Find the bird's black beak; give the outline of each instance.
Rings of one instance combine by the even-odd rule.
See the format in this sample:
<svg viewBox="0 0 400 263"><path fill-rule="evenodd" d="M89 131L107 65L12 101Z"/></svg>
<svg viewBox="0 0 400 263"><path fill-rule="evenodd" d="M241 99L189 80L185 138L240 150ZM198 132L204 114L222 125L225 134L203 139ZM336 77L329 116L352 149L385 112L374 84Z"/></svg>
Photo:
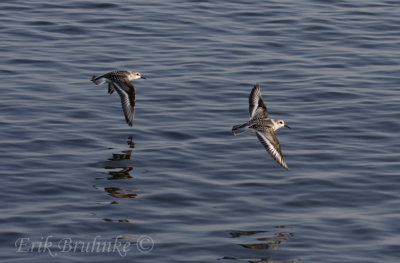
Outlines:
<svg viewBox="0 0 400 263"><path fill-rule="evenodd" d="M286 127L290 129L291 129L288 125L284 125L284 127Z"/></svg>
<svg viewBox="0 0 400 263"><path fill-rule="evenodd" d="M139 78L146 79L146 77L142 76Z"/></svg>

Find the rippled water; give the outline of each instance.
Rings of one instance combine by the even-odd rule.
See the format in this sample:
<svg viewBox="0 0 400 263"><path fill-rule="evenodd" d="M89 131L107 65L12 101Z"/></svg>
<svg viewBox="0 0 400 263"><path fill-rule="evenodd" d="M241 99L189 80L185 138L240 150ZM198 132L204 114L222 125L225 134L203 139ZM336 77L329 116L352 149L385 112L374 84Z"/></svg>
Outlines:
<svg viewBox="0 0 400 263"><path fill-rule="evenodd" d="M0 73L2 78L0 103L1 191L1 262L127 262L397 262L400 255L400 152L399 130L400 92L400 5L398 1L260 1L256 3L233 1L149 1L145 3L136 1L103 2L91 1L15 1L0 2ZM248 94L257 81L261 84L262 95L272 117L284 119L293 129L282 129L277 132L290 171L283 170L266 152L252 133L234 137L230 127L248 120ZM131 129L125 124L118 96L107 94L107 87L92 85L90 77L116 69L134 69L149 79L134 81L137 91L137 105L134 125ZM96 250L100 241L104 244L118 245L120 250ZM94 244L96 249L82 248Z"/></svg>

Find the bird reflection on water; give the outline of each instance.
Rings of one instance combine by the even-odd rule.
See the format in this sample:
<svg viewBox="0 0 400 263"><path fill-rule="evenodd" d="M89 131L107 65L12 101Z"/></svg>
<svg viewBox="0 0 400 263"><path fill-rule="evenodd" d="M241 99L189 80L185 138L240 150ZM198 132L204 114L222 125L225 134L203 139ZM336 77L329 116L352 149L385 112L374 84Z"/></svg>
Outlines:
<svg viewBox="0 0 400 263"><path fill-rule="evenodd" d="M108 180L125 179L129 179L133 177L130 174L131 171L133 171L134 166L129 162L129 165L125 164L125 166L123 161L127 161L131 161L132 153L133 149L135 145L133 141L132 142L132 137L131 135L128 139L127 144L128 144L130 149L122 151L122 153L113 153L111 158L107 159L113 164L111 165L107 165L103 167L107 170L112 170L114 171L109 171L108 173L111 177L107 178ZM119 169L121 170L115 171L113 170L115 169Z"/></svg>
<svg viewBox="0 0 400 263"><path fill-rule="evenodd" d="M243 262L247 261L249 263L294 263L298 261L295 259L286 260L282 261L278 260L279 261L271 260L269 258L251 259L241 259L230 257L224 257L223 260L239 260Z"/></svg>
<svg viewBox="0 0 400 263"><path fill-rule="evenodd" d="M133 193L137 190L132 190L124 189L116 187L108 187L103 189L110 194L109 195L116 198L137 198L139 195L137 193ZM130 192L132 193L129 193Z"/></svg>
<svg viewBox="0 0 400 263"><path fill-rule="evenodd" d="M107 171L106 176L96 178L96 180L104 180L103 187L96 186L97 190L98 189L104 190L107 194L113 198L124 199L136 198L139 197L138 189L127 189L126 186L133 181L130 181L134 178L131 174L134 169L134 162L132 159L132 153L135 145L130 135L127 142L129 148L121 151L120 153L112 153L112 156L102 163L102 167ZM133 219L121 218L114 218L104 217L100 220L111 223L131 223ZM120 243L136 243L136 238L132 240L132 236L123 236L119 235L119 236L112 238L112 240L119 239L127 239ZM115 186L116 180L130 180L124 182L124 188L122 188ZM118 205L118 201L114 200L111 202L107 202L107 204ZM114 180L112 181L104 181L107 180Z"/></svg>
<svg viewBox="0 0 400 263"><path fill-rule="evenodd" d="M283 231L274 231L274 233L270 233L269 231L264 230L262 231L239 231L231 232L230 235L233 238L238 238L245 239L246 243L241 243L236 244L244 248L254 250L270 250L268 249L278 250L279 246L282 242L288 242L293 235L291 232ZM282 260L273 260L269 257L257 258L257 259L249 257L250 258L242 258L230 257L227 256L220 259L223 260L236 260L244 262L255 263L292 263L297 262L296 258L280 261ZM285 226L277 226L274 228L282 230Z"/></svg>
<svg viewBox="0 0 400 263"><path fill-rule="evenodd" d="M132 159L132 152L135 146L134 141L133 143L132 138L130 135L127 142L129 149L121 151L121 153L113 153L111 158L109 158L104 167L108 172L109 177L105 178L108 180L133 179L131 172L133 171L134 167ZM115 198L136 198L140 195L137 193L138 189L124 189L117 187L103 187L104 191L108 193L111 196ZM104 178L96 178L99 179L104 179Z"/></svg>

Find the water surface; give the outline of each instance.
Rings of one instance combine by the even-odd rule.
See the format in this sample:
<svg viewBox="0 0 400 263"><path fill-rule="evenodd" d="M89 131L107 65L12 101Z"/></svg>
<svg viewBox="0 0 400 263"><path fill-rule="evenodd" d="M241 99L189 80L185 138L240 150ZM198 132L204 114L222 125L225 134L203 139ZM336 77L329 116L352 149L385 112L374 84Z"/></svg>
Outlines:
<svg viewBox="0 0 400 263"><path fill-rule="evenodd" d="M62 2L17 0L0 2L0 73L2 77L0 104L1 185L0 194L2 262L108 262L112 261L151 262L397 262L400 255L399 201L400 171L399 111L400 5L395 1L265 1L257 3L206 1L134 1L104 2L71 0ZM234 137L230 127L248 120L248 95L256 82L261 83L261 91L271 117L284 119L292 129L282 129L277 132L289 170L282 169L266 152L252 133ZM96 86L90 82L90 77L116 69L132 69L141 72L148 79L134 81L137 91L137 107L133 129L125 124L118 95L108 96L106 85ZM67 240L88 244L94 240L130 246L126 254L115 251L61 251ZM18 252L22 240L27 241L24 250L36 243L32 251ZM47 240L53 244L47 249L39 249L38 244Z"/></svg>

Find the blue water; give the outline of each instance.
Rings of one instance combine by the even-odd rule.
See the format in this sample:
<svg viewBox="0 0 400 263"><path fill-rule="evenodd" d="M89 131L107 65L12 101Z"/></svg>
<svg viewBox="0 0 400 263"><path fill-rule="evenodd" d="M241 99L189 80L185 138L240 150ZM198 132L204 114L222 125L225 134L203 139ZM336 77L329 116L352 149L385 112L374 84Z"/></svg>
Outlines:
<svg viewBox="0 0 400 263"><path fill-rule="evenodd" d="M313 262L398 262L400 255L400 123L400 2L386 0L344 1L260 1L256 3L236 1L113 1L7 1L0 2L0 75L2 79L0 102L0 164L1 170L0 199L0 258L2 262L266 262L274 263ZM254 134L232 135L231 126L248 120L248 95L256 82L261 83L261 92L271 117L283 119L292 129L280 129L277 133L289 171L281 168L265 151ZM95 86L89 78L115 69L130 69L140 71L148 79L135 81L137 104L133 129L125 124L118 95L107 95L107 85ZM117 245L119 250L83 249L83 245L96 245L100 242Z"/></svg>

